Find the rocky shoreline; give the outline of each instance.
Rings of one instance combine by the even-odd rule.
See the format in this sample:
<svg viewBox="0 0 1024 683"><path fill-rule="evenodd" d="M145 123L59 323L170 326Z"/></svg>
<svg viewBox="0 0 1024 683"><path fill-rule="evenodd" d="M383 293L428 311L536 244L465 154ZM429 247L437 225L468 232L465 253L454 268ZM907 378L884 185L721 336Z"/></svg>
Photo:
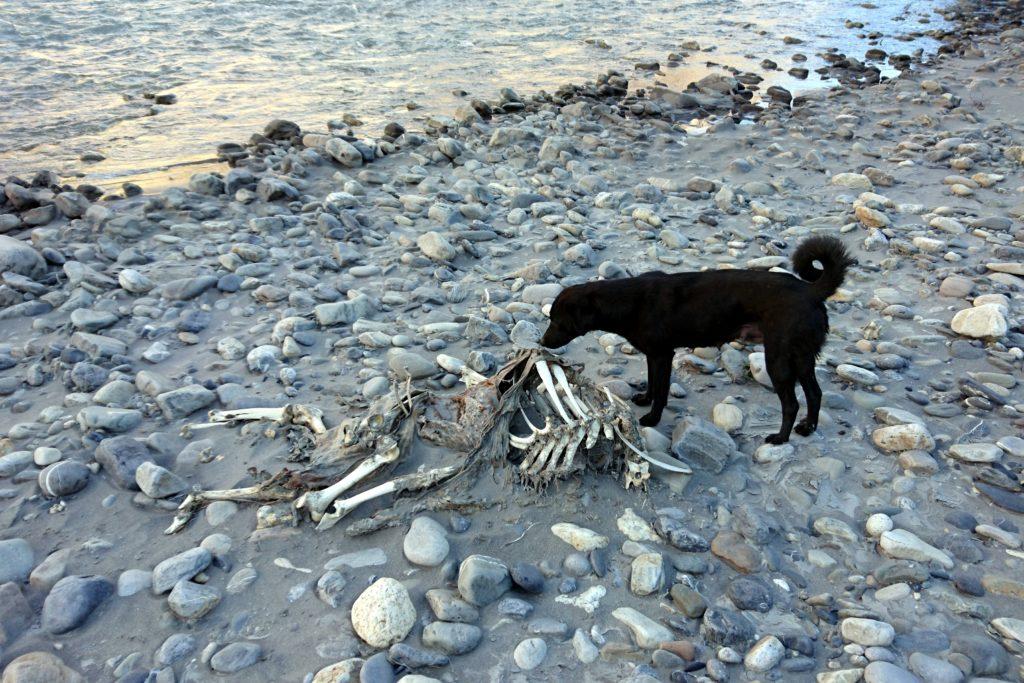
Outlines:
<svg viewBox="0 0 1024 683"><path fill-rule="evenodd" d="M330 682L526 680L934 682L1024 681L1024 428L1022 292L1024 288L1024 97L1018 82L1024 59L1024 6L1007 2L951 8L938 57L890 81L862 61L839 55L830 62L843 86L798 97L777 89L760 95L755 77L722 72L681 91L631 87L622 73L526 98L505 89L496 102L473 102L413 133L393 123L378 140L275 121L248 142L217 149L229 171L194 174L188 186L148 195L129 185L115 198L89 186L65 187L53 173L3 181L0 208L0 664L3 682L295 680ZM660 427L644 431L648 451L690 464L694 474L657 474L643 493L623 489L621 477L585 470L538 492L513 483L501 466L467 483L459 500L367 502L335 529L319 533L290 505L213 502L177 534L163 534L188 491L250 486L283 469L301 469L286 431L260 423L189 431L210 410L315 405L332 428L394 389L459 390L463 367L487 376L545 328L545 307L564 285L655 269L785 268L795 243L815 231L839 235L860 261L830 304L832 330L817 371L825 393L820 430L783 446L762 445L780 419L757 346L679 351L669 407ZM568 354L594 381L626 399L641 386L643 359L613 334L577 340ZM415 473L443 455L425 448L393 474ZM713 122L699 135L689 123L696 117Z"/></svg>

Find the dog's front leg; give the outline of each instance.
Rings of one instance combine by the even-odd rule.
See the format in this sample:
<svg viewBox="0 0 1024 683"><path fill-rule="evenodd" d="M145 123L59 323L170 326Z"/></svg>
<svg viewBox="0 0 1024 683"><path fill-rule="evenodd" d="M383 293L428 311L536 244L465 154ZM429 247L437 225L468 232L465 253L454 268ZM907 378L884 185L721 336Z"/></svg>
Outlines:
<svg viewBox="0 0 1024 683"><path fill-rule="evenodd" d="M645 391L637 394L632 398L634 404L642 407L651 405L653 400L653 388L655 384L655 365L652 354L647 354L647 387Z"/></svg>
<svg viewBox="0 0 1024 683"><path fill-rule="evenodd" d="M651 410L638 421L644 426L653 426L657 425L667 404L671 373L672 352L664 353L649 353L647 357L648 367L648 394L650 398Z"/></svg>

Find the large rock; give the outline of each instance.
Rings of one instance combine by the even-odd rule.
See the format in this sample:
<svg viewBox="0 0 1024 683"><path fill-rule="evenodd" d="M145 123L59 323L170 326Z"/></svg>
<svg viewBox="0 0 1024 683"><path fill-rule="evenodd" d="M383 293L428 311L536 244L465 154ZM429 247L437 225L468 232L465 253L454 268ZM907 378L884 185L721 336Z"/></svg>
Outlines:
<svg viewBox="0 0 1024 683"><path fill-rule="evenodd" d="M149 449L145 444L129 436L118 436L103 440L96 449L94 457L115 484L122 488L130 490L139 490L135 475L138 468L143 462L151 461Z"/></svg>
<svg viewBox="0 0 1024 683"><path fill-rule="evenodd" d="M721 473L727 465L729 459L736 448L735 443L731 437L708 420L689 415L679 422L673 430L672 451L675 456L683 460L694 464L715 474Z"/></svg>
<svg viewBox="0 0 1024 683"><path fill-rule="evenodd" d="M359 637L374 648L386 648L404 639L409 633L416 621L416 612L406 588L394 578L385 577L379 579L361 593L353 605L351 611L351 618L354 630Z"/></svg>
<svg viewBox="0 0 1024 683"><path fill-rule="evenodd" d="M34 566L34 553L32 547L25 539L18 538L0 540L0 584L13 581L17 583L21 583L27 580Z"/></svg>
<svg viewBox="0 0 1024 683"><path fill-rule="evenodd" d="M52 635L63 634L80 626L87 620L94 610L114 592L114 584L108 578L97 576L69 576L58 581L47 595L42 608L42 629Z"/></svg>
<svg viewBox="0 0 1024 683"><path fill-rule="evenodd" d="M46 273L46 263L42 256L30 245L17 239L4 235L0 235L0 272L12 272L35 279Z"/></svg>
<svg viewBox="0 0 1024 683"><path fill-rule="evenodd" d="M28 653L20 656L9 663L3 672L2 683L85 683L85 679L78 673L66 665L55 655L42 651Z"/></svg>
<svg viewBox="0 0 1024 683"><path fill-rule="evenodd" d="M132 430L141 424L143 416L140 411L132 409L123 409L100 406L87 406L77 413L76 419L82 429L88 430L95 429L113 433L122 433Z"/></svg>
<svg viewBox="0 0 1024 683"><path fill-rule="evenodd" d="M263 655L262 647L256 643L236 642L228 645L221 649L211 658L210 663L211 668L218 673L229 674L235 673L254 665Z"/></svg>
<svg viewBox="0 0 1024 683"><path fill-rule="evenodd" d="M485 606L493 602L511 588L511 577L508 569L504 563L495 558L482 555L471 555L464 560L460 566L458 578L458 584L459 592L466 601L479 607Z"/></svg>
<svg viewBox="0 0 1024 683"><path fill-rule="evenodd" d="M958 334L974 338L990 338L997 339L1006 335L1008 330L1008 324L1001 305L994 303L989 303L959 311L954 316L951 322L951 328Z"/></svg>

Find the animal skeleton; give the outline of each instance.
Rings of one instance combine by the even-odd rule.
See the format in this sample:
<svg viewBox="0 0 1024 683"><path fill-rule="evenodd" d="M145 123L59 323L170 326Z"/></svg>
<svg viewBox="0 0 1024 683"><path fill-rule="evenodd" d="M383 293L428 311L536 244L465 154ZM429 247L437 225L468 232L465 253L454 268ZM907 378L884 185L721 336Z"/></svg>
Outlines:
<svg viewBox="0 0 1024 683"><path fill-rule="evenodd" d="M194 491L185 498L174 522L164 533L178 532L201 505L214 500L293 501L296 508L307 510L319 530L329 529L362 503L387 495L451 486L452 482L488 463L497 467L516 460L511 470L515 479L540 488L588 467L624 472L624 486L644 488L650 476L649 462L669 471L691 473L685 462L651 458L643 447L644 442L630 404L587 380L576 366L566 365L543 351L527 351L518 355L489 378L465 368L462 372L465 391L448 395L413 389L409 383L374 401L361 419L349 418L332 430L325 429L319 409L304 405L210 412L210 422L184 428L188 430L251 420L271 420L281 425L308 429L316 435L315 447L309 455L309 469L302 473L282 472L261 485L217 491ZM462 454L456 463L407 473L344 499L340 496L386 467L399 466L417 438L451 453ZM324 488L313 488L323 478L309 474L321 468L335 468L359 455L364 458L336 482Z"/></svg>

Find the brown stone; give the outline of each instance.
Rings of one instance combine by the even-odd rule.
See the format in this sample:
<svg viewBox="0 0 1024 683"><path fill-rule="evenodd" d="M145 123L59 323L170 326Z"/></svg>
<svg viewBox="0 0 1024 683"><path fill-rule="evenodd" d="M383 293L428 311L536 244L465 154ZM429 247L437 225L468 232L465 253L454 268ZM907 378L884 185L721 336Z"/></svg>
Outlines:
<svg viewBox="0 0 1024 683"><path fill-rule="evenodd" d="M711 552L732 568L742 573L750 573L755 571L762 565L762 558L760 552L745 542L739 534L732 532L720 532L713 540L711 546Z"/></svg>
<svg viewBox="0 0 1024 683"><path fill-rule="evenodd" d="M664 642L659 645L659 649L665 650L674 654L687 661L693 661L696 656L696 647L692 642L683 640L673 641Z"/></svg>

